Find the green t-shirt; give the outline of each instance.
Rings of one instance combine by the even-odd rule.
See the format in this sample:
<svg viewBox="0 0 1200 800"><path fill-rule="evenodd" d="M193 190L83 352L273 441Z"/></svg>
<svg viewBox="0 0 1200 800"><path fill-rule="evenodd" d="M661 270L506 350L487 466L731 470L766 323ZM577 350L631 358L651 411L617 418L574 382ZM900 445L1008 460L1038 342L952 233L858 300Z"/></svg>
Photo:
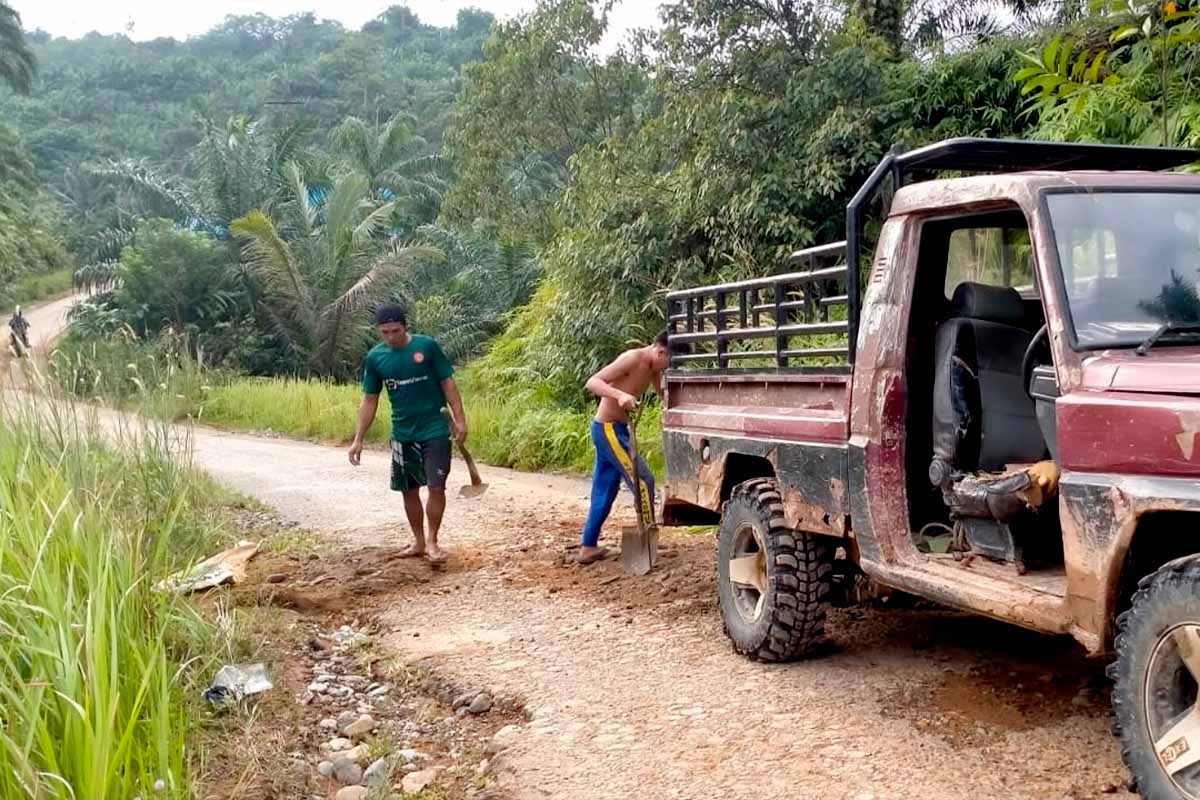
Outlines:
<svg viewBox="0 0 1200 800"><path fill-rule="evenodd" d="M450 436L450 427L442 411L446 401L441 382L453 375L453 367L436 341L426 336L412 335L407 346L395 350L385 343L378 344L368 352L364 362L362 389L367 394L379 394L386 386L392 411L392 440L399 442L421 442Z"/></svg>

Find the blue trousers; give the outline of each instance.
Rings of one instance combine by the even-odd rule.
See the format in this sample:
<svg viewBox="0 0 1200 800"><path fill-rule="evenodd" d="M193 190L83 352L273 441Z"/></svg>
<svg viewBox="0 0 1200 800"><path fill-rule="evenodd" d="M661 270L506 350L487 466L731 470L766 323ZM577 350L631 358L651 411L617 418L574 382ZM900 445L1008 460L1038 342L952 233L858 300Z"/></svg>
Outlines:
<svg viewBox="0 0 1200 800"><path fill-rule="evenodd" d="M623 481L633 493L633 464L629 451L629 427L623 423L602 423L594 420L591 425L591 437L596 449L596 458L592 484L590 509L583 533L582 545L586 547L597 546L602 527L610 512ZM641 497L637 499L642 505L644 519L648 525L654 522L654 507L655 487L653 474L643 459L639 455L637 467L641 482Z"/></svg>

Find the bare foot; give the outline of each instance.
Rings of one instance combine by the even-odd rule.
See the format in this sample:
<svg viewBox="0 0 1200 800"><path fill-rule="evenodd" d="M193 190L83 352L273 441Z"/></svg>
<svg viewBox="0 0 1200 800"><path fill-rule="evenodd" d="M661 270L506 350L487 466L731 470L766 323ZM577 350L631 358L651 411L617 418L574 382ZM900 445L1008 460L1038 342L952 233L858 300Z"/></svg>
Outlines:
<svg viewBox="0 0 1200 800"><path fill-rule="evenodd" d="M608 549L604 547L584 547L580 546L576 561L582 565L587 565L603 559L607 557L609 553Z"/></svg>
<svg viewBox="0 0 1200 800"><path fill-rule="evenodd" d="M433 564L440 564L446 562L448 556L445 551L435 544L430 544L427 554L427 559Z"/></svg>
<svg viewBox="0 0 1200 800"><path fill-rule="evenodd" d="M399 558L411 558L424 556L426 554L426 550L424 546L420 546L413 544L403 549L398 555Z"/></svg>

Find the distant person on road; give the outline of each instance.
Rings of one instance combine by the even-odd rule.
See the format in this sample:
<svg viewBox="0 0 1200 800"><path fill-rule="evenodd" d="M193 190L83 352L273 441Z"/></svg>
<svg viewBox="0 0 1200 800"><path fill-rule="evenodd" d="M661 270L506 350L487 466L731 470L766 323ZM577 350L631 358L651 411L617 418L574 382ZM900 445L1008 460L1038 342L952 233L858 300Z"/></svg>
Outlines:
<svg viewBox="0 0 1200 800"><path fill-rule="evenodd" d="M580 564L589 564L607 557L608 549L598 545L601 530L611 510L622 481L634 492L633 465L629 450L628 412L636 407L642 395L651 384L661 398L662 390L662 374L669 364L667 332L663 331L651 345L626 351L590 378L586 384L586 389L601 400L591 428L591 438L597 451L592 484L590 511L583 531L582 542L577 558ZM637 467L641 480L641 496L635 500L641 503L646 522L653 523L655 489L654 476L645 461L639 455Z"/></svg>
<svg viewBox="0 0 1200 800"><path fill-rule="evenodd" d="M376 415L380 393L386 386L392 413L391 458L391 489L402 493L406 515L414 534L414 543L402 552L403 557L426 556L431 563L443 563L447 557L437 542L446 503L445 487L451 464L451 427L442 410L448 404L453 416L455 438L460 444L467 439L467 425L460 394L453 377L453 368L437 342L433 338L409 333L404 310L397 305L384 305L377 310L375 319L382 342L369 351L364 362L362 385L364 395L359 411L354 439L349 451L349 461L356 466L360 463L365 437ZM428 487L428 500L423 508L420 492L422 486Z"/></svg>
<svg viewBox="0 0 1200 800"><path fill-rule="evenodd" d="M24 354L30 348L28 333L30 326L27 320L22 313L21 307L18 305L7 323L11 332L10 336L14 352L19 356Z"/></svg>

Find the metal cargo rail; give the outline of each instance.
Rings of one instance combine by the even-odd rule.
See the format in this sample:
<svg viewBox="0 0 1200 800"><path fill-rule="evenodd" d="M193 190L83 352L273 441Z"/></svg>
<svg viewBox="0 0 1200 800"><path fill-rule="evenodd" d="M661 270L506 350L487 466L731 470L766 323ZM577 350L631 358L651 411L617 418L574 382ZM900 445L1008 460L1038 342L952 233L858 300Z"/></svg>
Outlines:
<svg viewBox="0 0 1200 800"><path fill-rule="evenodd" d="M909 183L947 171L963 173L1001 173L1028 170L1165 170L1196 162L1200 152L1188 149L964 138L957 138L905 152L896 146L878 164L846 206L846 241L799 251L790 260L805 264L808 271L667 294L668 329L673 347L688 350L672 356L672 367L711 363L713 368L724 371L736 362L774 360L776 368L796 370L792 360L821 358L852 365L856 350L861 299L863 235L866 215L888 185L892 193ZM790 346L793 337L824 334L844 337L844 343L803 348ZM745 346L755 339L775 339L775 350L755 350ZM844 257L846 265L817 269L817 261ZM845 319L831 318L830 308L845 306ZM727 304L731 297L737 302L731 309ZM886 198L881 211L887 214Z"/></svg>
<svg viewBox="0 0 1200 800"><path fill-rule="evenodd" d="M805 266L804 270L763 278L672 292L666 296L668 328L672 367L708 367L724 371L737 366L761 369L769 363L780 369L796 369L795 362L819 360L828 366L848 365L851 322L857 315L857 299L848 294L848 271L844 263L846 242L838 242L795 252L788 263Z"/></svg>

